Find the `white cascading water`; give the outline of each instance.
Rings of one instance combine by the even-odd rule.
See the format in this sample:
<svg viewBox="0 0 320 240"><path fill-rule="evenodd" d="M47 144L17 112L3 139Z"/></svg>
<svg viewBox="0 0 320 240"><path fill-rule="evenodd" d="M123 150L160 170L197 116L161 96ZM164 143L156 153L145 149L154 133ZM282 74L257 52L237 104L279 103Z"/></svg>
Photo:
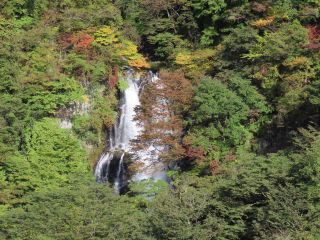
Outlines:
<svg viewBox="0 0 320 240"><path fill-rule="evenodd" d="M143 129L134 119L135 115L135 108L140 106L139 94L143 84L144 80L131 69L126 71L125 78L128 84L128 88L124 91L120 100L120 113L118 121L110 132L109 147L108 151L102 155L98 162L95 170L95 174L97 182L106 182L108 181L112 183L116 192L119 193L124 184L124 176L125 172L124 165L126 154L133 154L130 141L137 138L139 134ZM159 166L155 167L151 161L149 151L152 151L152 145L147 151L143 151L135 154L138 156L138 161L142 163L144 167L133 176L132 181L139 181L153 178L156 179L165 179L165 175L162 165L159 171ZM157 78L155 74L150 73L149 80L152 81Z"/></svg>

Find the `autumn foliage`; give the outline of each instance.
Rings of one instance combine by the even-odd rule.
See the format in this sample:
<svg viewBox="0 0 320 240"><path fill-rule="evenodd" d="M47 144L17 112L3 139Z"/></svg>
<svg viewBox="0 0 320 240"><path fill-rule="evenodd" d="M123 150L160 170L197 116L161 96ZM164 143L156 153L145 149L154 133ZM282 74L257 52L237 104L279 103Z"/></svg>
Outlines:
<svg viewBox="0 0 320 240"><path fill-rule="evenodd" d="M120 32L116 29L109 26L105 26L98 30L94 35L95 37L94 42L100 46L108 49L113 53L113 57L117 59L121 59L125 62L132 67L141 69L142 68L147 69L145 68L150 68L150 64L147 61L138 51L138 46L133 42L122 37Z"/></svg>
<svg viewBox="0 0 320 240"><path fill-rule="evenodd" d="M275 18L274 16L271 16L263 19L259 19L253 22L252 25L258 28L261 28L266 27L270 25L274 22Z"/></svg>
<svg viewBox="0 0 320 240"><path fill-rule="evenodd" d="M70 41L73 45L75 49L75 50L80 51L88 49L90 47L94 40L94 38L88 34L81 32L76 34L75 34L71 36Z"/></svg>
<svg viewBox="0 0 320 240"><path fill-rule="evenodd" d="M186 150L186 156L191 160L195 160L199 163L204 161L205 159L206 154L204 150L200 147L196 147L192 146L192 141L190 141L186 136L183 140L183 145Z"/></svg>
<svg viewBox="0 0 320 240"><path fill-rule="evenodd" d="M307 26L308 31L309 43L308 48L311 49L319 49L320 47L320 28L316 26L312 25L308 25L310 26Z"/></svg>
<svg viewBox="0 0 320 240"><path fill-rule="evenodd" d="M160 155L163 160L181 159L187 155L187 151L185 147L182 143L183 129L184 129L183 116L190 106L193 95L193 91L192 86L189 80L187 80L181 72L170 72L162 71L159 79L151 83L146 86L141 98L142 107L138 111L137 119L143 124L145 129L141 135L139 140L136 145L137 149L141 149L146 148L151 145L157 146L161 149L169 149Z"/></svg>
<svg viewBox="0 0 320 240"><path fill-rule="evenodd" d="M215 49L206 48L194 51L190 51L180 52L176 54L175 59L175 64L185 72L187 76L196 80L202 78L204 73L208 72L212 67L216 53Z"/></svg>
<svg viewBox="0 0 320 240"><path fill-rule="evenodd" d="M129 66L136 68L140 68L138 69L142 68L146 69L150 68L150 64L147 62L145 58L141 57L142 58L133 59L129 59L128 62Z"/></svg>
<svg viewBox="0 0 320 240"><path fill-rule="evenodd" d="M59 45L66 49L71 47L77 51L78 52L82 52L90 48L91 48L94 39L92 36L85 32L75 32L77 33L69 34L62 34L59 39Z"/></svg>

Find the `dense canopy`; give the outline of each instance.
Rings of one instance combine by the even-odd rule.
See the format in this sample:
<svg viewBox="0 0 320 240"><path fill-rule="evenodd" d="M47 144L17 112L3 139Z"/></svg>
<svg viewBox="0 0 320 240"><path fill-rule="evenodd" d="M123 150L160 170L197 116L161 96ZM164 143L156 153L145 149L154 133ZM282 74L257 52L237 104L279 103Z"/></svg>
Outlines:
<svg viewBox="0 0 320 240"><path fill-rule="evenodd" d="M0 239L138 239L200 239L234 240L261 239L282 239L313 240L320 238L320 0L49 0L0 0ZM123 70L129 66L137 72L152 71L159 72L159 81L146 84L141 95L141 107L137 110L136 118L145 128L134 144L138 151L155 142L163 151L159 160L169 166L170 183L147 181L129 184L127 191L119 197L108 184L95 183L93 172L97 159L104 149L109 129L117 121L119 97L128 86L123 77Z"/></svg>

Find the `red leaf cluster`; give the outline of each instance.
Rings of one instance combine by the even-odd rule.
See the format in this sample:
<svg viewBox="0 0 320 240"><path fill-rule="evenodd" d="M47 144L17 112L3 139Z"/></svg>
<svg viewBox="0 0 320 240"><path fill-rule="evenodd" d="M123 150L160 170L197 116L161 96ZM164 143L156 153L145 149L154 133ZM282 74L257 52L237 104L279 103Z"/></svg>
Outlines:
<svg viewBox="0 0 320 240"><path fill-rule="evenodd" d="M74 47L76 51L83 51L89 48L94 40L94 38L89 35L89 34L81 32L74 34L70 37L70 41L71 43Z"/></svg>
<svg viewBox="0 0 320 240"><path fill-rule="evenodd" d="M309 43L308 48L312 50L319 49L320 47L320 28L316 26L312 25L308 25L307 28L308 29Z"/></svg>
<svg viewBox="0 0 320 240"><path fill-rule="evenodd" d="M186 152L188 158L192 160L196 160L200 161L204 160L205 156L205 153L203 149L199 148L192 147L190 146L186 146L187 151Z"/></svg>
<svg viewBox="0 0 320 240"><path fill-rule="evenodd" d="M94 40L94 38L88 34L83 32L76 32L78 33L69 34L71 33L62 34L59 38L59 42L60 46L65 49L73 47L76 51L80 51L78 52L84 51L90 48L92 43Z"/></svg>

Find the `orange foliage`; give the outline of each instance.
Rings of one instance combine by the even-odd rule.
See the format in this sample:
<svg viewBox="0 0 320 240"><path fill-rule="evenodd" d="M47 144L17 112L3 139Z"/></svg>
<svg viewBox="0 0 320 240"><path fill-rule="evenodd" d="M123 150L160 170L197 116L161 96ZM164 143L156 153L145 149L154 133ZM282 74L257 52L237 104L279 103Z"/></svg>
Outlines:
<svg viewBox="0 0 320 240"><path fill-rule="evenodd" d="M149 69L151 67L149 63L148 63L144 57L139 57L141 58L130 60L128 60L128 62L129 66L140 69Z"/></svg>
<svg viewBox="0 0 320 240"><path fill-rule="evenodd" d="M65 49L68 48L72 47L77 51L83 51L91 47L92 42L93 44L94 38L89 35L89 34L82 32L76 32L78 33L68 34L62 34L59 38L59 40L58 40L61 47Z"/></svg>
<svg viewBox="0 0 320 240"><path fill-rule="evenodd" d="M268 17L264 19L260 19L252 23L253 26L260 28L266 27L270 25L274 22L275 18L274 16L269 16L271 17Z"/></svg>
<svg viewBox="0 0 320 240"><path fill-rule="evenodd" d="M89 34L81 32L73 34L70 38L70 42L74 47L76 51L82 51L87 49L90 47L94 40L94 38L89 35Z"/></svg>

